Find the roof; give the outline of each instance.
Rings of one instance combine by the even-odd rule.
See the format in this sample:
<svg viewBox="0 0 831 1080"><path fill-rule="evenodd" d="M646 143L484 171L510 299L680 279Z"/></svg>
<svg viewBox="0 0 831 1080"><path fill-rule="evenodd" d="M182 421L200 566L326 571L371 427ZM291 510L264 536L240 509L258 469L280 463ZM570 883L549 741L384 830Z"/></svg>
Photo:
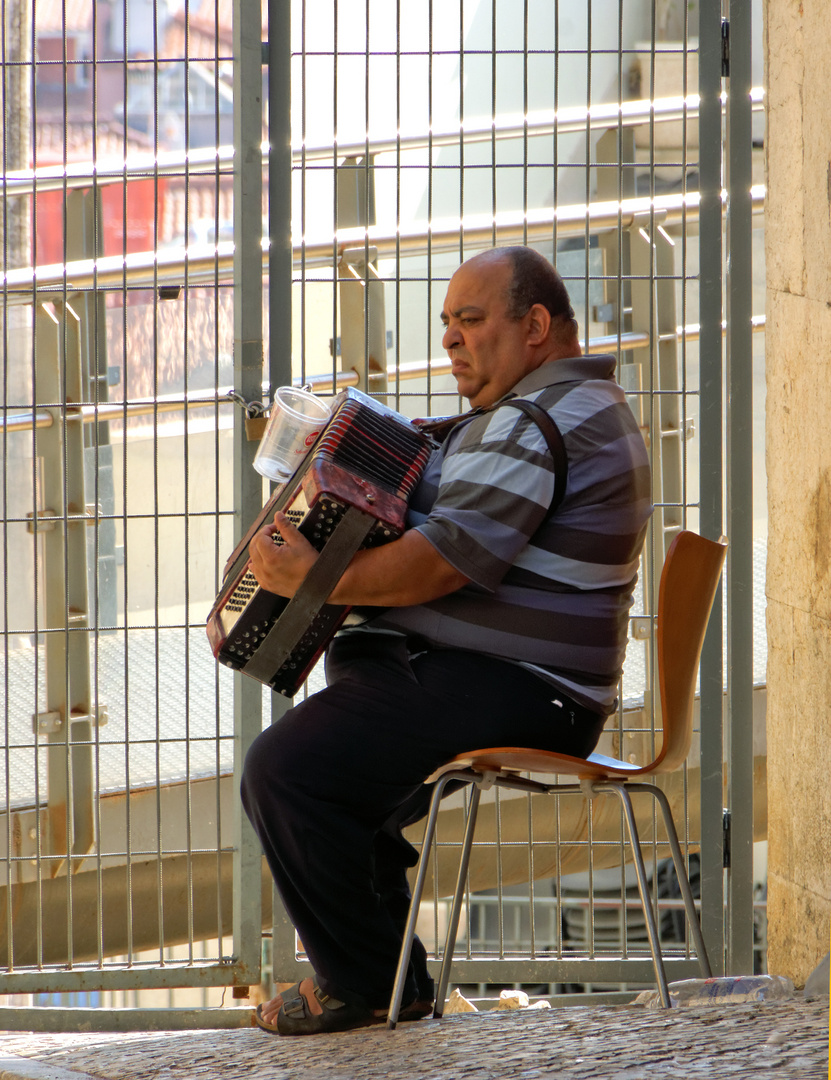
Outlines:
<svg viewBox="0 0 831 1080"><path fill-rule="evenodd" d="M85 31L91 29L93 22L94 5L87 0L37 0L34 10L35 29L37 33L61 34L65 31Z"/></svg>
<svg viewBox="0 0 831 1080"><path fill-rule="evenodd" d="M68 32L88 31L92 30L95 5L88 0L37 0L35 7L35 29L38 34L63 34L64 28ZM217 26L220 39L229 40L232 29L234 0L203 0L170 12L172 19L182 23L187 15L192 29L197 33L214 36ZM261 0L261 24L263 29L267 29L267 0ZM99 21L103 16L99 12Z"/></svg>

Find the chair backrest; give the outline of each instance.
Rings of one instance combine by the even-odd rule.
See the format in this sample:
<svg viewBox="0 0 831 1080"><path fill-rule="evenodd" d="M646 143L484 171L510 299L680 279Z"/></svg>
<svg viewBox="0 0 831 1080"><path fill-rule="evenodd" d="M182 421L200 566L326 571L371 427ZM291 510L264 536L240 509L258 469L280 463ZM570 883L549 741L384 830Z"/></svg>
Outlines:
<svg viewBox="0 0 831 1080"><path fill-rule="evenodd" d="M689 531L681 531L673 540L667 553L660 581L656 633L657 659L663 726L663 746L648 772L667 772L678 768L688 756L692 737L695 685L704 637L727 551L727 540L713 542Z"/></svg>
<svg viewBox="0 0 831 1080"><path fill-rule="evenodd" d="M653 762L640 766L595 753L584 759L549 751L518 747L496 747L473 750L459 755L436 770L425 782L434 782L445 772L474 765L481 769L566 775L589 778L614 776L638 779L653 773L669 772L681 766L689 753L692 735L696 677L706 628L726 555L727 541L712 542L689 531L682 531L674 538L667 553L660 579L656 635L657 657L663 728L663 745Z"/></svg>

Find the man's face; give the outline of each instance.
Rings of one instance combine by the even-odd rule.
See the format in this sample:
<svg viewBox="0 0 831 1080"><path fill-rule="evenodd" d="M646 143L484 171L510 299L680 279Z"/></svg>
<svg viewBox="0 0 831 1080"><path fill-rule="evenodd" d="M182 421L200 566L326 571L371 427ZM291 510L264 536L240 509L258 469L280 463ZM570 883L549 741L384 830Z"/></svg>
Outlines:
<svg viewBox="0 0 831 1080"><path fill-rule="evenodd" d="M459 393L475 407L491 405L506 393L535 366L528 353L526 319L514 320L507 315L508 293L513 268L507 259L492 259L480 260L474 259L459 268L450 280L441 317L445 330L442 343L452 362L452 373L458 384Z"/></svg>

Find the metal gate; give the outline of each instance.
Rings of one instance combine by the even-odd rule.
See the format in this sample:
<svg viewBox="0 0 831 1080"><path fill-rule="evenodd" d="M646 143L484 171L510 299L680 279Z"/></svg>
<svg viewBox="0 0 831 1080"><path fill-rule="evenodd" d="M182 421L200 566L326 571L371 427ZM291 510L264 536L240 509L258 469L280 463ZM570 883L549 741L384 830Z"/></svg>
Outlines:
<svg viewBox="0 0 831 1080"><path fill-rule="evenodd" d="M700 745L672 795L686 825L686 843L700 854L703 920L718 969L747 970L753 966L752 862L753 814L730 815L730 804L753 805L753 515L750 503L751 213L763 210L762 192L751 192L751 110L762 98L750 88L750 4L590 3L586 5L491 2L417 5L338 2L324 21L316 4L294 5L290 45L271 63L292 71L290 123L285 99L271 98L272 150L291 132L292 294L292 374L314 385L360 385L409 415L443 414L462 408L442 350L438 318L448 278L463 259L493 245L528 242L555 261L569 285L588 351L613 351L652 455L656 509L617 714L603 737L612 750L647 759L656 734L651 636L657 578L668 541L683 526L717 537L723 530L723 431L730 431L727 475L730 564L730 677L725 698L719 604L702 675ZM503 799L494 808L474 855L466 944L454 966L454 978L476 984L615 984L652 978L643 929L628 918L627 875L610 869L626 858L618 813L595 801L588 823L570 817L565 803L545 819L531 799ZM422 919L426 938L439 938L462 810L449 803L433 899ZM307 970L294 932L277 907L273 978L293 980ZM271 272L271 302L282 306L270 329L287 328L288 278ZM287 161L271 164L272 205L286 206ZM698 972L682 940L670 962L678 978ZM723 343L721 276L725 256L730 260L725 349ZM723 710L727 720L729 788L722 790ZM666 852L649 820L656 879ZM614 911L612 937L601 930L603 909ZM574 909L589 912L582 929L575 928ZM670 899L662 901L665 926L672 927ZM730 389L723 415L724 356Z"/></svg>
<svg viewBox="0 0 831 1080"><path fill-rule="evenodd" d="M567 281L588 351L612 353L652 454L656 509L616 715L603 739L626 756L649 752L655 725L651 634L655 585L668 540L682 526L730 536L727 694L717 607L702 669L700 742L675 792L690 851L700 850L703 924L716 969L748 970L753 961L752 816L723 810L753 805L753 586L750 235L764 195L751 189L750 3L589 2L578 7L540 0L268 2L115 0L74 15L62 0L8 3L3 63L5 99L22 102L16 122L4 108L3 485L5 795L1 811L0 987L13 994L230 986L259 984L262 928L271 924L269 879L236 797L235 770L264 720L286 706L213 664L202 627L228 553L265 498L246 431L278 385L307 382L324 394L355 384L413 417L460 410L437 319L449 276L462 259L494 244L530 243L556 262ZM479 843L459 980L480 984L613 985L652 980L648 951L628 916L627 888L620 823L599 810L579 829L562 803L541 833L532 803L503 797ZM307 968L293 931L276 903L270 976L291 981ZM697 970L682 940L667 965L675 978ZM442 923L442 887L425 913L428 938ZM444 851L453 855L456 807L447 806ZM646 821L657 876L664 848ZM613 934L602 932L602 910L613 911Z"/></svg>
<svg viewBox="0 0 831 1080"><path fill-rule="evenodd" d="M203 622L244 505L233 479L235 335L262 339L261 320L253 334L234 298L233 208L246 200L234 197L234 102L243 116L263 92L260 12L248 35L258 42L254 65L233 39L230 5L141 2L85 4L16 0L3 6L3 568L3 772L0 907L0 985L15 1001L41 1003L46 995L72 992L74 1004L96 1005L108 994L186 987L243 987L259 983L262 879L260 851L240 824L232 777L245 722L235 725L235 688L212 661ZM261 217L256 216L257 288L262 291Z"/></svg>

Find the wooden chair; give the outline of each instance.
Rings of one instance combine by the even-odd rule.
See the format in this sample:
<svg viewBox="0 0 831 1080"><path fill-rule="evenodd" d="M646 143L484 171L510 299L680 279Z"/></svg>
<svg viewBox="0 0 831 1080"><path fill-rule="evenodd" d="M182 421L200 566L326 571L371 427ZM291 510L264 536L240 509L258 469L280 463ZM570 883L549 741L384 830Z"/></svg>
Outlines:
<svg viewBox="0 0 831 1080"><path fill-rule="evenodd" d="M442 966L436 990L435 1018L442 1015L464 892L481 791L492 786L549 794L580 794L590 799L601 793L614 793L620 799L634 861L659 993L664 1007L670 1006L666 975L630 793L641 792L651 794L661 811L702 975L709 978L710 967L669 802L660 787L642 781L679 768L688 756L691 742L696 678L704 636L726 554L726 541L711 542L687 530L675 536L666 557L660 580L656 635L663 738L659 753L649 765L640 766L594 753L587 760L541 750L512 747L487 748L462 753L441 767L424 782L435 784L429 812L386 1026L396 1027L423 888L444 788L451 780L467 782L472 785L458 874L451 910ZM521 774L575 776L577 783L546 783Z"/></svg>

